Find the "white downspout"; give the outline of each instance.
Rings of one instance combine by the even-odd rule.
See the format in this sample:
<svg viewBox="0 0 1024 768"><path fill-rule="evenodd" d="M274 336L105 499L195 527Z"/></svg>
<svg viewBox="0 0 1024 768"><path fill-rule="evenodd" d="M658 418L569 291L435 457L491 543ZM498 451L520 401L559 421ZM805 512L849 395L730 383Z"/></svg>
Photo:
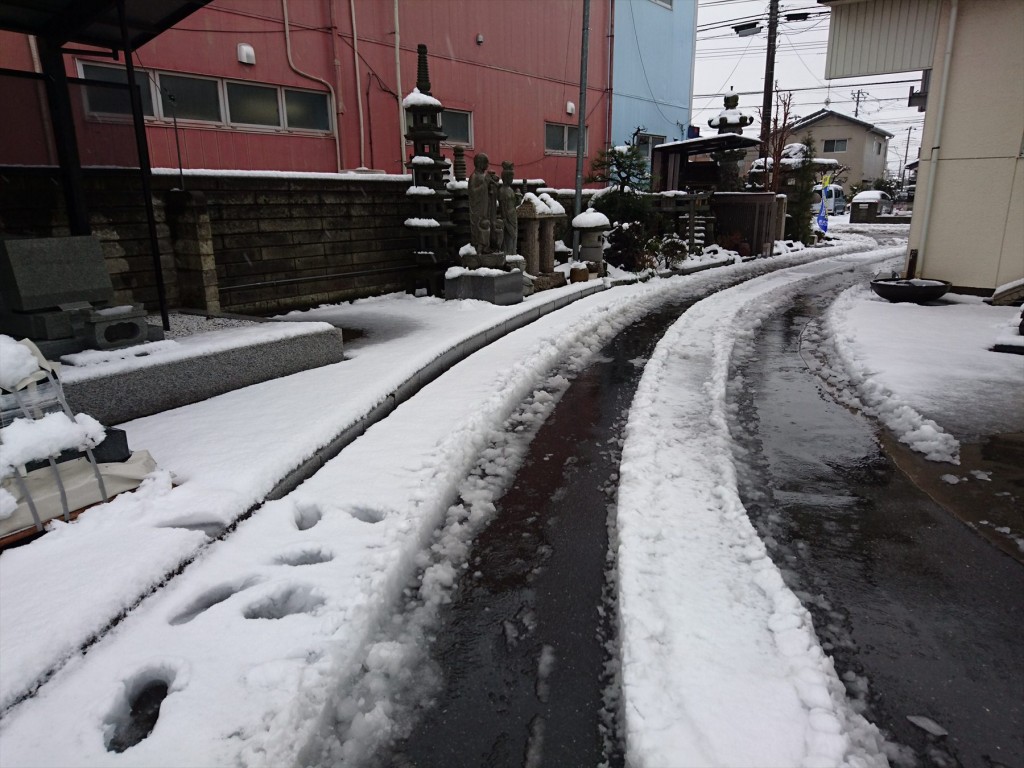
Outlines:
<svg viewBox="0 0 1024 768"><path fill-rule="evenodd" d="M355 0L350 0L350 9L352 28L354 71L356 86L356 92L359 133L360 163L360 168L365 168L365 133L361 86L360 67L358 52L358 39L356 23Z"/></svg>
<svg viewBox="0 0 1024 768"><path fill-rule="evenodd" d="M293 60L290 33L290 26L288 6L288 0L281 0L282 4L284 32L286 47L286 55L288 63L293 72L312 81L322 84L327 88L331 96L332 104L337 105L338 103L335 91L332 85L327 81L307 73L297 68ZM336 118L334 129L334 138L336 162L336 172L342 171L340 144L340 126Z"/></svg>
<svg viewBox="0 0 1024 768"><path fill-rule="evenodd" d="M955 31L958 12L958 0L951 0L947 41L944 57L943 69L936 118L936 125L929 157L929 166L924 209L923 214L921 239L918 245L918 255L913 274L908 273L907 277L912 278L922 273L922 268L928 240L935 185L942 134Z"/></svg>
<svg viewBox="0 0 1024 768"><path fill-rule="evenodd" d="M405 110L402 102L403 96L400 63L400 36L399 13L399 0L394 0L394 21L395 35L394 46L396 77L396 91L398 95L398 106L400 133L399 140L398 173L404 173L405 151L405 137L406 131Z"/></svg>

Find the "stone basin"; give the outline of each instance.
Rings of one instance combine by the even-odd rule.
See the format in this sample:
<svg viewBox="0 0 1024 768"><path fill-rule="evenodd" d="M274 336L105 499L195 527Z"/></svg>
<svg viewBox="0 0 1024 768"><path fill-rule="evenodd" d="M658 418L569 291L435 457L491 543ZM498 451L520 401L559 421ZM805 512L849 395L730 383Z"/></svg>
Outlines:
<svg viewBox="0 0 1024 768"><path fill-rule="evenodd" d="M891 302L907 302L922 303L936 300L944 295L951 287L951 283L945 281L914 278L910 279L902 278L873 279L870 285L874 293Z"/></svg>

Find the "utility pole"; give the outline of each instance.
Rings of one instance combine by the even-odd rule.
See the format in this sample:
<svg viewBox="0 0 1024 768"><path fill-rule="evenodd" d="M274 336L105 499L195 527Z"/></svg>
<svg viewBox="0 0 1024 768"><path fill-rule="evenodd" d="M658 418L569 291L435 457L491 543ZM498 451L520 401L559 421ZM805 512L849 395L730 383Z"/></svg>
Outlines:
<svg viewBox="0 0 1024 768"><path fill-rule="evenodd" d="M580 83L580 93L579 97L575 187L574 206L574 217L579 215L582 211L582 192L586 130L586 99L589 39L590 0L584 0L583 7ZM573 261L578 259L580 238L579 231L573 228Z"/></svg>
<svg viewBox="0 0 1024 768"><path fill-rule="evenodd" d="M779 0L770 0L764 88L761 116L760 146L759 157L763 160L767 157L770 132L774 89L774 75L779 8Z"/></svg>
<svg viewBox="0 0 1024 768"><path fill-rule="evenodd" d="M905 149L903 165L901 169L900 182L900 190L904 189L905 185L905 176L908 159L909 148L911 139L911 134L913 130L913 126L907 126L908 135L907 142Z"/></svg>
<svg viewBox="0 0 1024 768"><path fill-rule="evenodd" d="M859 117L859 105L862 98L870 94L859 89L851 94L855 101L855 117Z"/></svg>

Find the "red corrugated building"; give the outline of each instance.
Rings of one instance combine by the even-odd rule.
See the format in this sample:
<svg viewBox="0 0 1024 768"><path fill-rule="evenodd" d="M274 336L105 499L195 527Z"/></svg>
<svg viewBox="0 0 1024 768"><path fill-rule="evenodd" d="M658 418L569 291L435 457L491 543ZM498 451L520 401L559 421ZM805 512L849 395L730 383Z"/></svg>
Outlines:
<svg viewBox="0 0 1024 768"><path fill-rule="evenodd" d="M517 177L542 178L553 186L572 187L575 175L575 151L583 0L215 0L137 51L146 110L152 167L188 168L331 172L362 167L400 173L411 149L400 134L400 102L416 82L416 44L427 44L433 95L445 105L444 124L452 146L462 145L469 156L486 151L493 164L513 160ZM591 2L586 151L587 163L608 142L610 109L610 0ZM123 62L77 52L65 55L69 76L125 81ZM102 88L85 88L81 100L87 123L123 120L123 100L110 99ZM29 37L0 32L0 68L37 70Z"/></svg>

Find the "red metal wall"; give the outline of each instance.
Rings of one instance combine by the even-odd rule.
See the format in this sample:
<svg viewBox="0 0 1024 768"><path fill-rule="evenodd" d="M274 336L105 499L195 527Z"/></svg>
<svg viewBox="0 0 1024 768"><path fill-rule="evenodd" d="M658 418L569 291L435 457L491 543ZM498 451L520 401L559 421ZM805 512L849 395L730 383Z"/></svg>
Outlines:
<svg viewBox="0 0 1024 768"><path fill-rule="evenodd" d="M394 3L387 0L288 0L293 62L298 70L331 84L338 96L339 147L332 136L234 128L179 122L183 166L191 168L328 171L348 169L363 165L393 173L402 171L410 150L400 138L397 96L405 96L416 83L416 44L428 45L432 92L446 107L473 112L474 140L466 155L487 151L494 166L507 159L516 163L516 177L543 178L553 186L572 187L575 176L575 157L544 152L544 121L574 124L578 115L567 115L566 102L579 103L579 69L583 0L399 0L401 94L396 85ZM282 0L216 0L139 50L136 62L147 68L325 91L327 86L293 71L286 56ZM607 142L609 107L609 0L597 0L591 5L588 105L587 163ZM148 131L153 167L176 167L178 161L171 125L150 121ZM24 56L6 55L18 47L0 39L0 66L25 67ZM237 62L237 43L250 43L256 52L255 66ZM352 6L358 33L358 88L353 46ZM76 62L68 56L68 73L77 76Z"/></svg>

